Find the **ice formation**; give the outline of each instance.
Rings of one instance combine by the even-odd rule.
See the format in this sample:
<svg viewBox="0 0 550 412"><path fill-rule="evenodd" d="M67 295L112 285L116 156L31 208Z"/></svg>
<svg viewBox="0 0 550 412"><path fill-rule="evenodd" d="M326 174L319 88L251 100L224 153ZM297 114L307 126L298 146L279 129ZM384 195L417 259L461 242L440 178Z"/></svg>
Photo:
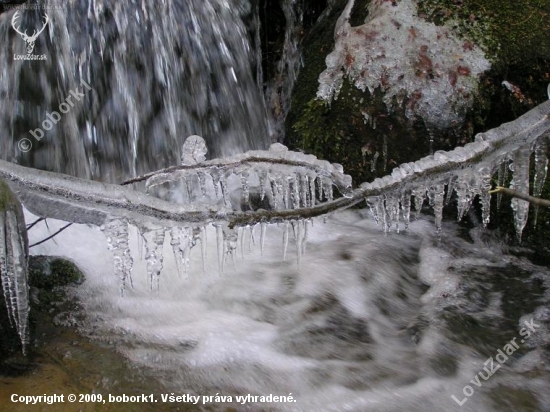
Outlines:
<svg viewBox="0 0 550 412"><path fill-rule="evenodd" d="M350 0L337 23L335 31L335 48L326 58L327 69L319 76L318 98L329 102L337 98L346 75L356 87L364 91L368 89L372 93L379 87L384 93L384 100L389 110L395 102L405 106L406 114L409 118L420 116L432 127L443 129L459 124L468 108L472 105L480 75L491 67L481 49L466 39L460 39L448 26L437 26L418 17L415 0L402 0L398 2L379 0L371 1L368 8L369 14L364 24L353 28L349 22L355 0Z"/></svg>
<svg viewBox="0 0 550 412"><path fill-rule="evenodd" d="M21 341L24 354L29 341L28 322L29 303L28 299L29 293L27 280L28 272L28 246L26 234L26 228L22 208L16 200L14 195L4 182L0 181L0 277L9 321L14 325Z"/></svg>
<svg viewBox="0 0 550 412"><path fill-rule="evenodd" d="M0 160L0 178L5 180L25 206L34 214L74 222L102 226L115 259L115 274L119 276L122 294L130 277L133 264L128 247L128 223L137 226L145 243L147 268L152 290L157 290L163 263L163 248L166 232L170 232L172 249L177 258L180 272L185 277L189 276L190 254L193 247L200 242L203 261L206 257L206 225L213 224L216 228L220 274L228 261L234 265L239 243L243 247L245 233L250 232L249 241L253 242L254 226L260 225L260 246L263 250L268 222L283 224L283 259L285 259L290 236L294 237L298 261L305 250L308 233L308 219L342 210L365 200L385 232L407 228L410 222L412 205L418 214L426 199L435 212L436 231L441 231L443 205L455 194L457 198L459 220L468 211L475 197L479 196L483 211L483 225L489 223L491 178L496 175L501 186L509 173L513 178L511 186L523 193L529 192L530 156L534 153L534 175L533 193L539 195L547 173L548 160L546 155L550 133L550 101L546 101L514 121L476 136L474 142L447 152L439 151L415 162L404 164L394 169L391 174L353 189L350 177L344 174L342 166L317 159L313 156L290 151L281 144L275 144L267 151L251 151L228 158L205 161L200 138L194 135L184 151L184 164L139 177L120 185L102 183L27 168ZM26 312L28 307L24 266L21 260L25 248L11 237L17 224L15 215L7 213L2 216L3 227L0 234L2 283L8 294L9 313L16 321L22 340L26 335ZM520 238L528 216L529 203L515 198L513 204L517 233ZM173 201L163 200L132 189L130 185L144 182L149 191L164 188L163 195ZM334 197L335 186L342 197Z"/></svg>

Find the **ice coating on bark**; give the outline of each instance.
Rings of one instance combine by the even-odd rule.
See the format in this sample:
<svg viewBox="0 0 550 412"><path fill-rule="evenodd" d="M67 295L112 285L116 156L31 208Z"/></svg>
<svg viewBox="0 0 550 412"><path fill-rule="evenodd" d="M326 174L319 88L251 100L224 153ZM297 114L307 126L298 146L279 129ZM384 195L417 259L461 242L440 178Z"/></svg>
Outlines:
<svg viewBox="0 0 550 412"><path fill-rule="evenodd" d="M231 188L229 182L235 175L239 179L242 192L243 203L246 209L250 209L251 184L258 182L260 198L263 202L267 192L269 202L273 208L296 209L316 204L314 192L315 180L324 187L320 188L319 200L329 201L333 199L334 186L342 194L347 195L351 188L351 177L344 174L342 166L319 160L314 156L290 151L284 146L276 142L268 151L254 151L224 159L216 159L198 164L185 164L180 167L170 168L142 177L148 190L157 186L184 181L189 192L186 197L191 200L205 198L212 194L211 201L213 206L220 207L215 200L221 195L224 207L228 209L232 208L230 196Z"/></svg>

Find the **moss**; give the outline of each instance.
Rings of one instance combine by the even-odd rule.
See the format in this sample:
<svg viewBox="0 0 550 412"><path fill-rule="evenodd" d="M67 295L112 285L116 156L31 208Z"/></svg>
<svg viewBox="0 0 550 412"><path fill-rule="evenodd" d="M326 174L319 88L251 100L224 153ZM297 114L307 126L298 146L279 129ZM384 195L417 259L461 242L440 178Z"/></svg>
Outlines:
<svg viewBox="0 0 550 412"><path fill-rule="evenodd" d="M368 92L362 92L345 80L339 98L329 106L312 97L303 109L301 116L292 126L294 139L292 148L298 148L324 159L342 164L346 172L351 175L356 183L369 180L387 174L397 164L420 158L429 151L429 141L426 130L422 123L411 124L402 110L397 110L390 118L387 114L386 106L382 99L382 92L376 90L373 96ZM376 124L367 121L362 113L368 113Z"/></svg>
<svg viewBox="0 0 550 412"><path fill-rule="evenodd" d="M550 55L550 26L548 22L550 15L550 3L546 0L526 0L522 1L508 0L420 0L418 3L420 15L437 24L455 22L455 26L466 36L482 46L493 61L506 65L522 62L526 59L547 59Z"/></svg>
<svg viewBox="0 0 550 412"><path fill-rule="evenodd" d="M77 284L82 283L84 279L84 275L80 269L72 262L68 260L56 257L46 256L32 256L29 263L29 282L30 286L49 291L58 286L65 286L76 283Z"/></svg>
<svg viewBox="0 0 550 412"><path fill-rule="evenodd" d="M544 24L546 14L550 12L550 2L538 0L523 2L501 1L420 0L419 5L420 13L437 24L454 21L458 30L476 44L481 42L492 61L492 69L481 78L479 91L475 98L473 107L467 115L463 124L452 130L429 131L421 120L411 124L399 108L389 113L381 100L382 93L378 91L372 96L359 90L345 82L340 98L328 107L315 100L319 75L326 69L325 58L334 48L334 26L347 1L337 1L332 11L308 34L303 43L303 66L292 97L292 108L287 118L285 143L292 149L304 150L332 162L341 163L356 183L389 173L399 163L417 160L429 153L430 132L434 141L433 150L447 150L471 141L474 135L515 119L536 105L547 99L546 88L550 78L550 25ZM367 16L368 0L356 1L351 18L352 25L361 24ZM523 96L514 95L501 85L506 80L519 87ZM363 111L377 118L376 130L364 124ZM370 162L377 151L379 155L375 174L370 172ZM385 141L389 154L384 164L382 154Z"/></svg>
<svg viewBox="0 0 550 412"><path fill-rule="evenodd" d="M0 212L2 212L6 210L11 203L12 205L13 199L13 195L9 187L4 181L0 179Z"/></svg>

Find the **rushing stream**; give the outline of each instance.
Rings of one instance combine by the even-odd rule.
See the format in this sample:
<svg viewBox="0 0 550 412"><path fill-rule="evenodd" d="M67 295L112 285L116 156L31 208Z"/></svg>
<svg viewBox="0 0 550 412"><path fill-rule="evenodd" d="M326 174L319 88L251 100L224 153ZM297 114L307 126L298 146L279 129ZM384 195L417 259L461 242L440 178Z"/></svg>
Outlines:
<svg viewBox="0 0 550 412"><path fill-rule="evenodd" d="M544 411L550 403L548 357L550 286L547 268L535 266L525 258L511 255L501 243L480 229L465 230L452 223L444 224L444 236L438 241L431 221L421 219L412 223L409 231L385 236L366 211L344 212L326 222L315 220L307 247L299 268L293 252L282 262L281 228L269 226L263 257L258 246L246 238L235 265L220 277L213 247L207 251L208 263L203 274L200 251L193 249L191 280L180 279L167 241L159 293L151 293L143 260L139 257L136 228L131 228L134 268L133 286L122 299L118 291L118 279L112 273L112 257L107 253L104 236L97 228L72 227L52 241L34 248L32 252L70 256L87 272L87 281L74 292L85 309L85 322L67 321L83 333L115 347L139 369L160 379L164 393L232 396L233 403L213 402L205 406L220 411L232 406L238 410L285 411ZM516 337L518 347L490 378L486 361ZM236 403L236 395L292 395L296 403ZM523 323L534 320L535 332L521 344ZM468 385L475 391L461 407L451 396L464 400L463 388ZM38 227L31 238L41 239L47 231ZM478 376L480 388L471 383L480 371L488 380ZM51 231L62 225L50 222Z"/></svg>
<svg viewBox="0 0 550 412"><path fill-rule="evenodd" d="M306 234L290 235L291 223L234 229L229 236L203 220L191 251L189 227L154 227L140 232L133 224L143 215L104 219L122 203L130 209L148 196L137 194L130 201L120 186L101 187L68 178L63 180L74 193L81 189L78 210L63 190L42 199L45 212L81 214L81 221L101 225L100 227L75 224L31 253L70 257L87 274L85 283L70 290L82 309L63 314L60 326L74 328L80 339L102 342L126 359L127 368L108 368L109 374L123 375L124 387L109 380L88 383L94 392L106 396L111 390L124 390L128 396L149 392L160 402L151 410L350 411L548 411L550 407L550 278L548 268L532 264L521 249L511 250L482 226L472 229L442 220L446 182L448 193L456 192L461 217L479 194L483 208L482 218L487 224L490 180L497 168L504 185L510 164L514 167L513 188L528 188L531 151L534 152L534 193L540 195L548 165L547 138L513 152L514 140L492 158L489 148L498 132L483 136L468 147L395 169L393 175L366 185L364 191L394 185L388 196L375 194L367 199L372 208L334 213L326 222L316 217ZM298 42L303 3L290 0L280 1L287 21L278 78L263 93L258 5L248 0L153 0L107 2L102 0L71 0L62 9L47 1L49 22L34 44L35 53L48 53L45 61L13 60L13 55L28 50L12 23L37 28L46 21L41 10L23 10L14 21L14 12L0 13L0 106L14 107L0 114L0 158L24 165L112 183L182 162L191 169L195 162L187 163L180 150L186 136L200 134L205 138L212 158L267 148L271 139L279 138L299 66ZM273 209L311 208L316 205L316 181L320 182L320 200L331 202L341 166L311 160L326 173L303 177L304 163L283 167L310 158L275 147L257 168L212 163L201 173L165 173L147 180L147 188L189 178L185 202L194 205L206 175L213 186L203 210L221 206L231 209L229 195L243 196L250 207L249 173L263 194L268 179ZM463 174L431 185L426 180L406 188L411 174L437 169L441 163L459 164L488 149L486 169L462 169ZM37 134L48 113L59 108L76 87L85 95L44 138L29 137L29 128ZM41 198L38 182L55 186L59 177L17 169L32 201ZM47 219L28 232L31 244L48 236L66 223ZM426 197L435 210L437 228L426 216L411 220L411 194L418 209ZM518 235L527 223L527 202L513 200ZM182 239L183 269L170 250ZM407 228L399 233L390 230L400 222L400 212ZM147 210L158 212L164 204L150 202ZM238 180L228 193L227 176ZM373 210L385 228L379 227L371 216ZM185 396L176 403L162 396ZM73 363L75 377L85 368ZM33 147L21 146L22 139L28 139ZM82 220L86 212L98 221Z"/></svg>

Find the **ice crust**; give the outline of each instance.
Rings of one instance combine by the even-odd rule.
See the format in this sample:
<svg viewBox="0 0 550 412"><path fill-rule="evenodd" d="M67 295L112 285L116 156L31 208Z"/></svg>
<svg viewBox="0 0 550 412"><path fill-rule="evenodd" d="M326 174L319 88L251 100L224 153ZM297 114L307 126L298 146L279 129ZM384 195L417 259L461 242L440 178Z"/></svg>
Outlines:
<svg viewBox="0 0 550 412"><path fill-rule="evenodd" d="M372 93L379 88L384 94L384 100L389 112L396 104L404 107L406 115L412 119L419 116L432 128L445 129L459 124L472 104L478 85L480 75L490 68L490 64L481 49L466 39L461 38L448 26L437 26L418 17L415 0L403 0L396 2L373 0L368 7L368 17L362 26L352 27L349 22L355 0L349 0L335 28L335 48L326 58L326 70L320 75L317 97L329 103L337 98L346 77L360 90ZM372 114L364 112L365 121L369 121Z"/></svg>

